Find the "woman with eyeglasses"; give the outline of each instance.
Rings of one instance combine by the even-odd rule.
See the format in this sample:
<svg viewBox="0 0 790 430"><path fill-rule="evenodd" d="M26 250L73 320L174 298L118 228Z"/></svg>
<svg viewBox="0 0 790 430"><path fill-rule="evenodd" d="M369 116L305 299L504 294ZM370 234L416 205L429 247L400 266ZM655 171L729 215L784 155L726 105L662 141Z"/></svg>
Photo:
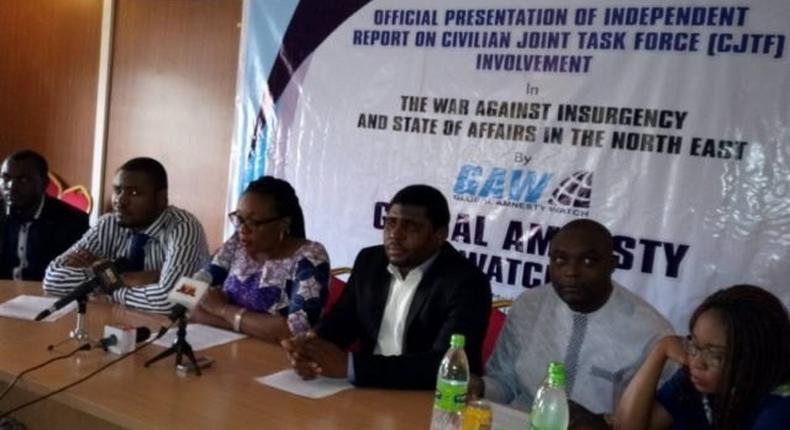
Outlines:
<svg viewBox="0 0 790 430"><path fill-rule="evenodd" d="M684 339L676 336L665 337L659 341L632 380L621 398L616 414L615 428L627 430L648 429L790 429L790 321L787 310L775 296L763 289L748 285L737 285L717 292L707 298L693 313L690 322L691 335ZM663 367L667 360L673 360L685 366L656 391L656 387Z"/></svg>
<svg viewBox="0 0 790 430"><path fill-rule="evenodd" d="M221 285L221 288L211 288L193 314L192 321L235 330L276 344L282 339L307 331L317 322L327 297L330 267L327 252L320 243L306 239L303 214L296 193L287 181L268 176L252 181L241 196L236 211L229 214L229 220L237 230L215 255L206 270L210 275L213 285Z"/></svg>

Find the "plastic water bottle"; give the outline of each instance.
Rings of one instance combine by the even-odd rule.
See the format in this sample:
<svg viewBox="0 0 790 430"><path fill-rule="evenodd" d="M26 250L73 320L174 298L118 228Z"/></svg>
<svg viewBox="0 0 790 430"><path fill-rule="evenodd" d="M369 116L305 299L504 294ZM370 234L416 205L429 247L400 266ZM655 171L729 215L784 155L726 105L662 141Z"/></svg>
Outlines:
<svg viewBox="0 0 790 430"><path fill-rule="evenodd" d="M443 358L438 372L434 406L430 430L457 430L461 428L469 379L469 367L467 357L464 350L465 338L462 334L452 334L449 349Z"/></svg>
<svg viewBox="0 0 790 430"><path fill-rule="evenodd" d="M565 390L565 372L564 365L559 362L551 362L548 367L548 376L538 390L530 413L528 430L565 430L568 428L569 418L568 402Z"/></svg>

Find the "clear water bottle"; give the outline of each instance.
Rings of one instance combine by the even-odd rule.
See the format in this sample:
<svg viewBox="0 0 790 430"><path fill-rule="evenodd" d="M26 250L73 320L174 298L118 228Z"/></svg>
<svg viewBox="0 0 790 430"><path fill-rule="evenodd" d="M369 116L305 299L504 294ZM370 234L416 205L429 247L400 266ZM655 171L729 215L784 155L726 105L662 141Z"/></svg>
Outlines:
<svg viewBox="0 0 790 430"><path fill-rule="evenodd" d="M569 411L567 398L565 390L565 372L564 365L559 362L551 362L548 367L548 375L541 386L538 390L530 413L528 430L567 430L569 421Z"/></svg>
<svg viewBox="0 0 790 430"><path fill-rule="evenodd" d="M455 334L451 335L450 347L442 361L438 372L434 406L430 430L457 430L461 428L469 379L469 367L467 357L464 350L465 338L462 334Z"/></svg>

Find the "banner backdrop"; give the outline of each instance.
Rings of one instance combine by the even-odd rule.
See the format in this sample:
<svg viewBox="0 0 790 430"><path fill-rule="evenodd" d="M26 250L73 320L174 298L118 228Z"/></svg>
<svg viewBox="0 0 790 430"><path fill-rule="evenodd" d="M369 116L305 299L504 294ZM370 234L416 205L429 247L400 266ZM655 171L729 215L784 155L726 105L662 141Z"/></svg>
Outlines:
<svg viewBox="0 0 790 430"><path fill-rule="evenodd" d="M451 0L333 1L246 2L236 130L234 183L230 206L248 181L264 173L286 178L297 188L305 213L308 236L326 245L334 266L350 266L359 248L381 242L382 218L391 195L408 184L428 183L445 193L451 205L450 241L489 275L498 296L509 297L546 282L548 241L560 226L577 217L600 220L615 234L619 265L614 278L652 303L683 333L691 310L713 290L736 283L752 283L766 287L790 304L790 126L790 64L786 55L790 8L785 0L754 2L698 1L687 7L676 2Z"/></svg>

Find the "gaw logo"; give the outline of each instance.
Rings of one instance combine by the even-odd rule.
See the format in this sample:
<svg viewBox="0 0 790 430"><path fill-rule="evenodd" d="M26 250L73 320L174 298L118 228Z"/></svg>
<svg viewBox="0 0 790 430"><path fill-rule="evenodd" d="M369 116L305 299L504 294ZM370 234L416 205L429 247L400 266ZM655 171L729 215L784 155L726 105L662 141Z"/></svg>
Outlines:
<svg viewBox="0 0 790 430"><path fill-rule="evenodd" d="M576 216L589 216L593 183L593 171L577 171L566 177L555 172L533 169L511 169L500 167L486 167L475 164L465 164L460 167L453 186L453 196L455 200L475 203L492 204L533 211L548 211Z"/></svg>
<svg viewBox="0 0 790 430"><path fill-rule="evenodd" d="M585 171L577 171L570 176L562 180L559 185L554 190L548 204L560 206L579 208L589 208L591 199L593 180L593 172Z"/></svg>

